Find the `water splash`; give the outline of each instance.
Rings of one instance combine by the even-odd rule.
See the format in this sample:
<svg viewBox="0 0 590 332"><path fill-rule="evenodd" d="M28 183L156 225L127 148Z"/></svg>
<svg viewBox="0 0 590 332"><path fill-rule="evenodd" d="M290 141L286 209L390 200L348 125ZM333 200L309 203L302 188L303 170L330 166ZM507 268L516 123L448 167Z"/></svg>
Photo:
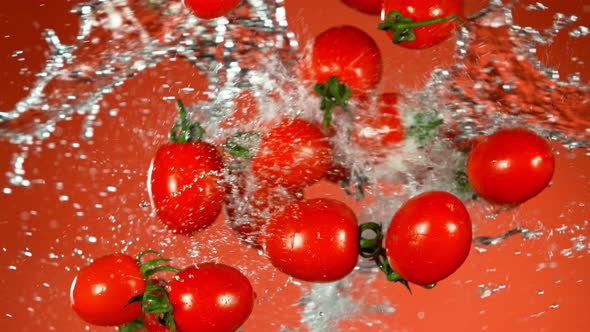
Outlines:
<svg viewBox="0 0 590 332"><path fill-rule="evenodd" d="M590 108L588 106L590 99L590 86L582 84L578 79L563 80L558 71L543 64L537 57L538 46L552 43L558 34L576 21L576 15L555 14L552 26L541 32L530 27L521 27L514 24L512 14L512 6L495 0L482 16L473 21L468 32L464 31L458 42L457 55L458 60L455 66L449 70L441 69L435 72L428 90L436 90L442 102L441 108L455 121L460 129L460 136L468 139L481 134L488 134L494 131L500 126L515 126L522 125L533 126L554 140L561 140L567 148L589 147Z"/></svg>
<svg viewBox="0 0 590 332"><path fill-rule="evenodd" d="M247 77L255 77L262 57L277 59L288 65L296 59L297 43L292 32L288 30L283 1L253 0L244 3L231 16L210 20L199 20L189 13L179 1L170 1L164 6L155 8L141 0L126 0L104 1L96 0L77 6L74 10L80 17L80 27L74 45L64 45L52 29L45 30L45 39L50 49L50 56L28 95L16 104L14 109L0 112L0 138L21 146L31 145L49 138L55 130L56 122L71 120L73 114L83 115L85 119L82 134L83 139L92 139L96 118L100 111L100 101L115 88L166 58L174 55L185 58L205 74L209 82L208 101L201 106L205 111L228 112L240 90L253 84ZM13 164L16 173L22 169L20 159L14 159ZM17 180L12 180L13 185L27 184Z"/></svg>

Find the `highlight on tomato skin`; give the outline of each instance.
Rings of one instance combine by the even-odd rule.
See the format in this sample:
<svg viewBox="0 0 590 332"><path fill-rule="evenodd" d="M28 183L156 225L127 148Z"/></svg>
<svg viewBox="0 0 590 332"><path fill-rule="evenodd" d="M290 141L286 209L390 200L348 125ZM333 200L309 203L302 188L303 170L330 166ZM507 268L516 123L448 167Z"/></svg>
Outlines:
<svg viewBox="0 0 590 332"><path fill-rule="evenodd" d="M289 205L271 218L262 237L263 246L272 264L281 271L297 279L312 282L329 282L340 280L353 271L358 259L358 226L357 219L353 211L345 204L337 200L324 198L318 198L299 201Z"/></svg>
<svg viewBox="0 0 590 332"><path fill-rule="evenodd" d="M318 83L326 83L331 76L335 76L340 82L345 84L351 89L353 94L361 94L376 87L381 80L383 68L381 52L372 37L362 30L353 26L344 25L330 28L316 36L313 43L309 68L304 68L304 74L308 80Z"/></svg>
<svg viewBox="0 0 590 332"><path fill-rule="evenodd" d="M70 293L71 306L81 319L93 325L106 326L117 326L131 322L141 315L142 311L139 303L134 303L127 305L129 299L144 292L146 287L146 283L135 258L122 254L111 254L97 259L89 265L82 268L72 282Z"/></svg>
<svg viewBox="0 0 590 332"><path fill-rule="evenodd" d="M193 332L208 331L215 332L236 331L249 317L253 309L256 295L248 278L235 268L224 264L214 263L204 263L197 266L189 266L178 273L168 284L168 296L173 309L172 314L178 330L182 332Z"/></svg>
<svg viewBox="0 0 590 332"><path fill-rule="evenodd" d="M182 143L170 143L159 148L150 167L148 182L149 194L157 215L166 227L174 232L188 235L205 228L213 223L222 210L226 188L222 172L223 166L221 158L215 146L201 141Z"/></svg>
<svg viewBox="0 0 590 332"><path fill-rule="evenodd" d="M469 214L463 203L456 197L448 192L432 191L420 194L411 198L401 206L392 219L386 233L385 240L386 255L390 265L396 273L409 282L417 285L426 286L436 283L446 278L456 271L468 257L472 240L472 225Z"/></svg>
<svg viewBox="0 0 590 332"><path fill-rule="evenodd" d="M543 191L549 184L553 176L555 165L555 159L552 149L547 140L530 130L523 128L508 128L499 130L492 134L478 141L470 153L467 162L467 174L468 180L475 193L486 200L500 204L520 204L534 197Z"/></svg>
<svg viewBox="0 0 590 332"><path fill-rule="evenodd" d="M462 20L463 18L464 5L462 0L422 0L418 1L412 0L383 0L383 10L380 19L385 20L388 14L393 11L397 11L404 17L412 20L412 23L454 16ZM455 32L459 26L459 22L454 19L448 21L430 24L425 26L411 28L415 36L415 40L411 41L404 41L396 44L403 47L413 49L422 49L431 47L441 43L451 37ZM390 31L387 31L388 36L393 40L394 36Z"/></svg>
<svg viewBox="0 0 590 332"><path fill-rule="evenodd" d="M183 0L184 5L191 10L193 14L197 17L204 19L211 19L223 16L227 14L234 9L240 4L241 0Z"/></svg>

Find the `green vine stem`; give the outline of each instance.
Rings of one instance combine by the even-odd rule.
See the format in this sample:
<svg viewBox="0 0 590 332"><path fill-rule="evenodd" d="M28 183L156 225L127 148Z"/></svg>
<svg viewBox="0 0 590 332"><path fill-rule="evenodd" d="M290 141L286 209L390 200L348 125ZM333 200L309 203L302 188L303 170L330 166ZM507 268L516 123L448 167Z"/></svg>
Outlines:
<svg viewBox="0 0 590 332"><path fill-rule="evenodd" d="M412 293L411 289L407 280L394 271L390 265L386 255L386 252L382 245L384 236L382 227L379 223L369 222L359 225L359 253L361 257L373 260L380 269L385 275L387 280L393 282L399 282L404 285L409 292ZM362 235L368 231L374 235L367 238ZM433 288L435 284L424 286L422 287L429 289Z"/></svg>
<svg viewBox="0 0 590 332"><path fill-rule="evenodd" d="M159 252L152 250L147 250L138 254L137 260L138 264L147 284L144 293L134 296L128 301L128 305L140 301L142 310L144 314L153 314L157 316L158 321L164 325L170 327L170 332L176 332L176 326L172 314L173 309L170 303L167 292L163 286L154 283L151 276L159 272L165 271L170 272L177 273L181 270L166 264L172 260L163 257ZM128 332L132 332L140 329L144 327L143 321L139 317L138 319L120 327L118 331ZM156 258L143 262L143 257L149 254L156 255Z"/></svg>
<svg viewBox="0 0 590 332"><path fill-rule="evenodd" d="M393 41L395 44L399 44L403 42L410 42L415 40L415 34L413 28L422 27L439 23L451 21L456 21L468 30L467 24L462 19L455 15L451 15L449 16L436 18L428 20L414 22L411 18L405 17L397 10L394 10L389 12L384 20L377 25L378 29L390 32L393 36Z"/></svg>
<svg viewBox="0 0 590 332"><path fill-rule="evenodd" d="M323 124L323 128L329 128L333 114L333 107L337 105L345 109L347 100L351 97L351 89L345 84L340 82L336 76L330 76L328 80L324 83L315 84L314 88L314 92L322 98L321 100L320 109L324 111Z"/></svg>
<svg viewBox="0 0 590 332"><path fill-rule="evenodd" d="M429 110L428 111L416 113L414 116L414 122L407 129L404 134L404 139L413 138L420 146L424 147L426 144L428 142L436 137L438 132L438 127L444 123L442 119L438 118L438 114L433 111Z"/></svg>
<svg viewBox="0 0 590 332"><path fill-rule="evenodd" d="M226 143L221 146L227 152L234 157L240 158L251 159L253 156L253 152L256 147L260 142L261 136L259 132L253 131L248 131L246 132L239 132L231 136L226 139Z"/></svg>
<svg viewBox="0 0 590 332"><path fill-rule="evenodd" d="M171 129L169 134L169 138L171 142L176 143L180 143L193 142L201 140L204 134L204 129L198 121L191 122L188 118L188 113L182 101L177 99L178 116L175 123Z"/></svg>

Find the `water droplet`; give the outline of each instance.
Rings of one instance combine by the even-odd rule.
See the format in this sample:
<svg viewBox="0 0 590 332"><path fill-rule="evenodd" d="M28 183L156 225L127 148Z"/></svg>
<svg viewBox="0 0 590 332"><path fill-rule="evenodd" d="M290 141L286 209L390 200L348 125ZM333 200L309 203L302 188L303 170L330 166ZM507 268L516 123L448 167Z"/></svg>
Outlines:
<svg viewBox="0 0 590 332"><path fill-rule="evenodd" d="M560 251L562 252L560 252L562 256L567 257L573 256L572 255L572 249L567 248L562 250Z"/></svg>
<svg viewBox="0 0 590 332"><path fill-rule="evenodd" d="M534 3L536 4L531 4L527 5L526 10L529 11L539 11L546 10L549 8L543 4L539 2Z"/></svg>
<svg viewBox="0 0 590 332"><path fill-rule="evenodd" d="M573 29L569 32L569 35L574 38L578 38L590 35L590 30L588 27L582 26L580 26Z"/></svg>

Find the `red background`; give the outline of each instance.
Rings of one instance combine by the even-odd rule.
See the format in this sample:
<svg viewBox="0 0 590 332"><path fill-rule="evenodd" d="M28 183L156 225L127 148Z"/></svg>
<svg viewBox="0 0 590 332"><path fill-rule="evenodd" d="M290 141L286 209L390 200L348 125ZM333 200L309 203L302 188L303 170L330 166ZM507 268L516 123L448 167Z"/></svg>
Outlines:
<svg viewBox="0 0 590 332"><path fill-rule="evenodd" d="M163 249L181 265L213 259L238 266L251 278L260 300L244 331L277 331L280 325L297 328L301 308L293 306L301 294L299 287L287 282L287 278L267 265L263 257L237 243L220 218L214 226L191 238L170 236L139 202L148 200L145 185L146 172L151 158L173 121L174 105L162 97L173 95L190 104L203 97L180 90L187 85L203 91L205 84L194 67L182 60L164 62L117 87L102 103L103 111L119 106L119 116L110 118L104 111L98 116L103 124L95 128L95 137L91 142L80 139L82 117L59 123L53 136L39 145L43 149L31 152L24 165L27 178L45 180L27 187L13 187L10 194L0 193L0 325L7 331L82 331L86 325L70 310L68 299L69 286L77 268L86 264L86 259L126 249L132 255L146 248ZM566 151L554 143L558 156L553 186L517 210L487 220L475 211L476 235L498 234L517 225L544 232L538 239L523 241L518 235L482 253L473 250L465 265L454 275L430 291L415 288L412 296L400 286L388 284L381 278L374 284L397 310L392 314L351 316L351 322L341 324L342 329L409 331L453 330L458 331L586 331L590 318L587 314L590 270L588 239L584 240L586 248L566 258L560 251L574 246L571 237L590 236L588 226L583 227L590 202L590 160L583 151ZM69 12L75 0L30 1L3 1L0 5L0 92L0 109L12 109L15 103L26 95L47 55L47 47L41 35L45 28L54 28L64 44L73 42L79 19ZM289 23L301 44L333 25L354 24L371 33L383 52L386 68L381 91L401 91L405 88L418 88L424 83L432 69L452 64L453 40L419 53L392 46L383 33L374 30L375 18L355 11L336 1L286 0ZM579 13L579 24L588 26L588 8L583 1L545 1L551 12ZM589 41L581 39L573 46L547 48L540 56L550 64L567 72L570 65L562 60L573 47L587 47ZM548 26L552 19L548 12L533 15L519 9L514 18L527 25ZM0 171L9 172L12 155L19 148L0 141ZM327 184L321 184L307 191L310 196L330 196L343 198L337 189ZM481 297L478 285L507 287L488 297ZM486 1L467 1L467 12L473 12ZM368 328L366 323L378 318L383 324ZM0 176L0 188L10 187L5 176ZM189 250L198 250L199 256L191 259ZM88 242L88 234L97 237L97 243ZM18 58L10 56L17 50L24 50ZM113 329L90 327L94 332ZM116 186L116 192L107 191L107 186ZM120 107L122 101L132 101L124 108ZM64 202L58 198L63 195L70 197ZM76 158L82 153L86 155L85 159ZM568 229L558 231L564 224Z"/></svg>

